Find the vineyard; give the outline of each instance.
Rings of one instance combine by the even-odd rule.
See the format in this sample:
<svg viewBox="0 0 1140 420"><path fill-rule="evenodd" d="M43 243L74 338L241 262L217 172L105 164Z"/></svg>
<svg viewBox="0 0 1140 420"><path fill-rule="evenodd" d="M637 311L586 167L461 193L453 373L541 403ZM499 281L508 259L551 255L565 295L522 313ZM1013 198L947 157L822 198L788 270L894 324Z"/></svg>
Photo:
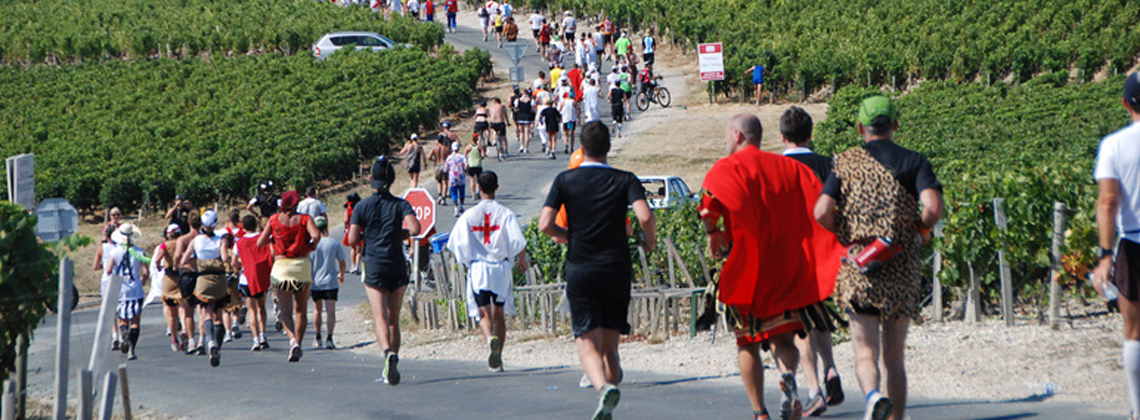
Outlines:
<svg viewBox="0 0 1140 420"><path fill-rule="evenodd" d="M969 261L985 285L997 281L996 250L1003 249L1012 266L1016 286L1031 299L1043 292L1041 282L1050 264L1049 251L1052 234L1053 202L1060 201L1071 209L1066 243L1067 267L1073 275L1062 279L1072 284L1093 262L1091 251L1096 245L1094 208L1097 191L1092 177L1094 161L1100 138L1126 125L1129 119L1120 104L1121 77L1102 83L1064 85L1064 77L1040 77L1029 83L1016 86L931 82L897 98L901 126L896 138L899 144L928 155L943 185L946 203L945 236L934 245L944 254L943 284L960 288L967 283ZM828 119L817 126L813 148L824 154L834 154L863 143L854 125L860 99L881 91L856 87L843 88L831 101ZM1009 230L999 230L994 222L992 198L1005 198L1003 208L1009 219Z"/></svg>
<svg viewBox="0 0 1140 420"><path fill-rule="evenodd" d="M151 1L145 0L94 0L79 2L60 0L30 1L14 0L0 3L0 58L8 63L22 63L99 61L118 57L190 57L202 54L219 54L255 52L291 54L305 50L324 33L341 30L360 30L381 33L398 42L412 44L426 50L443 43L443 28L438 25L420 25L410 19L398 18L386 23L382 15L361 7L339 8L324 2L299 0L277 1L234 0L230 1L196 0Z"/></svg>
<svg viewBox="0 0 1140 420"><path fill-rule="evenodd" d="M619 23L636 28L656 27L661 35L687 46L705 42L724 42L726 80L721 87L735 87L750 93L751 79L743 75L754 64L766 65L770 73L765 85L809 92L826 84L871 86L891 83L901 88L911 79L1002 80L1025 81L1040 73L1075 70L1080 80L1090 80L1097 71L1122 72L1132 67L1140 50L1140 2L1129 0L1039 0L999 2L923 0L853 1L819 0L736 0L693 2L674 0L530 0L533 5L594 13L603 11Z"/></svg>
<svg viewBox="0 0 1140 420"><path fill-rule="evenodd" d="M467 107L480 74L491 66L489 52L476 50L461 55L446 46L433 55L417 49L401 49L375 53L343 51L320 63L307 54L288 57L269 55L210 60L196 59L91 63L60 67L0 68L0 110L6 117L0 124L0 154L36 153L38 197L64 197L80 208L112 203L134 207L149 199L154 203L181 193L202 202L224 197L246 197L257 183L270 178L282 185L309 185L316 181L351 178L361 161L386 150L390 143L423 127L435 127L441 114Z"/></svg>

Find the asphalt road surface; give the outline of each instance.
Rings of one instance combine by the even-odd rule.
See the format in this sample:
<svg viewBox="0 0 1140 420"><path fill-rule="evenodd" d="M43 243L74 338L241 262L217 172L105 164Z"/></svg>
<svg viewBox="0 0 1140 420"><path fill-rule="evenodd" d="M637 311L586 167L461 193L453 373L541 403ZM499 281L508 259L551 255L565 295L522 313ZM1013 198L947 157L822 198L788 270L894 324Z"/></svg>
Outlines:
<svg viewBox="0 0 1140 420"><path fill-rule="evenodd" d="M375 349L372 342L337 343L343 349L332 351L307 347L300 363L286 363L287 338L279 333L268 333L272 349L258 353L250 352L248 330L244 338L222 348L221 367L210 368L206 358L170 352L160 306L154 304L145 310L137 360L128 363L133 411L153 414L160 418L225 419L429 419L452 418L475 419L587 419L596 404L596 393L576 387L581 374L574 359L561 365L521 370L511 369L508 347L506 372L491 374L483 363L442 360L403 360L400 364L404 382L395 387L380 383L381 357L374 351L364 354L342 350L351 346ZM752 414L738 377L681 377L630 370L622 387L623 397L614 417L624 419L747 419ZM915 419L1113 419L1125 417L1126 404L1081 404L1052 402L1047 398L1030 398L1014 401L962 401L946 396L913 396L908 414ZM486 169L500 172L500 201L515 210L524 223L537 216L552 177L566 166L565 154L552 162L537 152L500 163L493 158L485 160ZM37 331L30 349L29 390L32 397L50 401L54 382L55 320L50 317ZM74 407L77 390L76 370L87 363L93 339L97 309L74 312L72 329L70 395ZM474 46L489 49L502 72L509 61L504 50L483 42L477 28L461 27L458 34L447 34L447 41L464 50ZM827 411L826 418L862 419L862 403L854 380L847 380L848 402ZM339 308L354 308L366 298L356 276L350 276L341 290ZM451 207L440 207L437 231L448 231L454 220ZM531 48L523 62L532 78L543 63ZM776 408L775 374L768 375L767 400ZM112 354L105 359L110 366L125 362L122 355ZM530 41L525 23L520 40ZM434 181L424 185L435 194ZM304 345L311 346L311 327ZM472 351L482 353L482 346L473 346ZM1123 378L1107 378L1123 385ZM537 139L531 147L539 153Z"/></svg>

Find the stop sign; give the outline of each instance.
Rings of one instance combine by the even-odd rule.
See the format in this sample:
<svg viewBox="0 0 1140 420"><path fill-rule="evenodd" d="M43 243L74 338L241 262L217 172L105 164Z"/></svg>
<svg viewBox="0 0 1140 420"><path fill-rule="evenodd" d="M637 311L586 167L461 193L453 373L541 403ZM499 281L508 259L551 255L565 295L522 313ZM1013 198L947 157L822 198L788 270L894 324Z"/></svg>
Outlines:
<svg viewBox="0 0 1140 420"><path fill-rule="evenodd" d="M421 227L419 235L415 236L416 239L422 239L434 226L436 215L436 205L434 200L428 191L422 188L413 188L406 191L402 198L406 200L411 206L415 212L415 216Z"/></svg>

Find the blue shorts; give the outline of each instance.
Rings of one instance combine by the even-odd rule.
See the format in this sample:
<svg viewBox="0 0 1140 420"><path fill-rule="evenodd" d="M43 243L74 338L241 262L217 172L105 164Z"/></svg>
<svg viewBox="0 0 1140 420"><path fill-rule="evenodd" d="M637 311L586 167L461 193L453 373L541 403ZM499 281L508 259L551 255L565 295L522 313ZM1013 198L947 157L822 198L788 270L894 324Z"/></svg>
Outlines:
<svg viewBox="0 0 1140 420"><path fill-rule="evenodd" d="M564 128L571 131L575 129L575 122L568 122L564 123Z"/></svg>
<svg viewBox="0 0 1140 420"><path fill-rule="evenodd" d="M463 201L465 198L466 185L462 184L457 185L453 184L449 188L450 196L453 202L458 203Z"/></svg>

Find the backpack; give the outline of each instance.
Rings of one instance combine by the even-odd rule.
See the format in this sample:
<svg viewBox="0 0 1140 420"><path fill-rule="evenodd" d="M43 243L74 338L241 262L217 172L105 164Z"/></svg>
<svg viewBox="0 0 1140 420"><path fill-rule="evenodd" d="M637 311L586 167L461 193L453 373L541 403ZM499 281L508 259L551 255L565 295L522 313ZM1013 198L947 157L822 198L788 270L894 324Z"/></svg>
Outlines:
<svg viewBox="0 0 1140 420"><path fill-rule="evenodd" d="M481 18L485 18L489 16L489 13L486 8L481 6L478 11L478 16Z"/></svg>

